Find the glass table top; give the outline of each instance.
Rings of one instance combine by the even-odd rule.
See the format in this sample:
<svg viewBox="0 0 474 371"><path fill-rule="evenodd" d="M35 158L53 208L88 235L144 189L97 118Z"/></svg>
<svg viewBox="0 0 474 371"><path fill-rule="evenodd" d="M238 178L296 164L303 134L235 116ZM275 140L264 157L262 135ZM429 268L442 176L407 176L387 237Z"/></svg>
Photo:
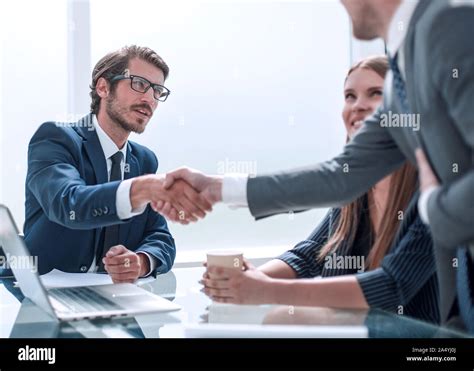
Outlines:
<svg viewBox="0 0 474 371"><path fill-rule="evenodd" d="M29 300L23 296L20 289L16 287L14 278L0 278L0 338L145 338L222 337L241 338L262 337L293 338L458 338L469 337L465 333L444 328L404 316L377 310L339 310L327 308L266 305L238 305L213 303L201 290L202 286L198 283L204 271L203 267L195 268L178 268L158 277L150 283L144 283L141 287L176 303L182 307L181 311L142 315L128 318L84 320L61 323L53 319Z"/></svg>

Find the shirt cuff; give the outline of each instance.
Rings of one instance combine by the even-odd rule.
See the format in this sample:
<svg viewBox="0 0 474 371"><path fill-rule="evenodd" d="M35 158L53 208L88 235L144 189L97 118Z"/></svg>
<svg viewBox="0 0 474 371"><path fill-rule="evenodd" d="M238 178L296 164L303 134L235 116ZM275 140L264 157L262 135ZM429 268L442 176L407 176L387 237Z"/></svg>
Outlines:
<svg viewBox="0 0 474 371"><path fill-rule="evenodd" d="M222 192L222 201L226 204L233 208L248 207L247 190L248 174L227 174L223 177Z"/></svg>
<svg viewBox="0 0 474 371"><path fill-rule="evenodd" d="M418 209L421 220L426 224L429 225L428 212L428 201L432 193L437 190L440 186L432 186L422 192L419 198L418 203Z"/></svg>
<svg viewBox="0 0 474 371"><path fill-rule="evenodd" d="M371 308L378 308L383 310L392 311L396 310L400 304L400 299L397 292L397 287L393 280L390 276L387 275L383 269L379 267L379 268L369 271L356 274L355 276L361 288L367 303Z"/></svg>
<svg viewBox="0 0 474 371"><path fill-rule="evenodd" d="M157 265L156 258L155 258L146 252L142 251L140 251L136 253L139 254L143 254L147 256L149 261L149 265L150 269L148 273L144 276L142 277L147 277L151 275L156 268Z"/></svg>
<svg viewBox="0 0 474 371"><path fill-rule="evenodd" d="M132 183L134 179L132 178L121 182L117 190L116 197L116 208L118 217L122 220L131 218L132 217L143 213L146 209L146 205L138 209L132 210L130 198L130 190Z"/></svg>

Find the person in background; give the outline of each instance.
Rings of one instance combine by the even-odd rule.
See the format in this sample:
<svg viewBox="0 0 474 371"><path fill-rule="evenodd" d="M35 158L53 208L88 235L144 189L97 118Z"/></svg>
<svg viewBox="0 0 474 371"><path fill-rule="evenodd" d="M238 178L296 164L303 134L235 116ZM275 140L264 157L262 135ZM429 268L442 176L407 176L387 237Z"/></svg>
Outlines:
<svg viewBox="0 0 474 371"><path fill-rule="evenodd" d="M247 174L210 175L185 167L166 173L165 188L170 187L177 179L183 179L203 194L212 205L221 202L235 208L247 208L256 220L291 211L298 212L320 207L336 207L351 202L408 160L418 166L420 196L418 203L419 215L423 222L429 225L433 240L439 290L439 304L441 324L474 334L474 230L473 226L474 214L474 132L472 123L474 94L474 46L469 33L474 23L474 0L451 1L447 0L340 0L351 18L354 37L361 40L381 38L385 41L390 63L390 70L384 90L384 104L371 116L355 138L348 143L340 154L326 161L310 166L251 177ZM150 203L153 208L166 216L174 214L173 203L158 201Z"/></svg>
<svg viewBox="0 0 474 371"><path fill-rule="evenodd" d="M214 301L228 303L255 304L285 304L297 306L318 306L340 308L378 308L436 323L439 321L437 280L430 232L420 219L417 208L417 173L414 165L406 164L380 181L365 194L344 207L331 209L323 220L306 240L299 243L291 250L256 269L245 261L245 272L210 267L203 277L204 291ZM349 141L355 136L366 118L374 112L381 102L385 74L389 68L386 56L377 56L362 60L350 69L345 81L344 91L345 103L342 115ZM209 272L219 275L212 280L208 277Z"/></svg>
<svg viewBox="0 0 474 371"><path fill-rule="evenodd" d="M167 272L172 268L176 252L174 240L163 217L148 206L151 200L166 200L175 202L183 217L182 222L197 220L197 216L203 216L210 206L193 188L183 182L169 190L163 190L164 175L156 175L159 160L151 150L127 139L131 133L143 133L159 104L168 98L169 91L164 85L170 69L162 58L150 48L132 45L107 54L94 67L91 86L91 113L74 123L47 122L41 125L31 139L28 152L28 168L26 181L25 222L24 228L25 242L32 255L37 256L40 275L55 269L67 272L107 272L115 283L132 282L141 277Z"/></svg>

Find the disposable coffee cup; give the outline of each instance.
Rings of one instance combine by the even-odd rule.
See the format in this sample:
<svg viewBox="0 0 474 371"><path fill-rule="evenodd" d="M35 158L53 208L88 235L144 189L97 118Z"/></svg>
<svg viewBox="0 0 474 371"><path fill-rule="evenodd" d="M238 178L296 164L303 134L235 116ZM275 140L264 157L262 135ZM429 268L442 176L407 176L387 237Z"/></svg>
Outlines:
<svg viewBox="0 0 474 371"><path fill-rule="evenodd" d="M231 268L233 269L242 270L243 264L243 253L238 251L232 250L215 250L207 253L207 267L212 267L210 266L219 267ZM211 279L213 279L214 274L209 274Z"/></svg>

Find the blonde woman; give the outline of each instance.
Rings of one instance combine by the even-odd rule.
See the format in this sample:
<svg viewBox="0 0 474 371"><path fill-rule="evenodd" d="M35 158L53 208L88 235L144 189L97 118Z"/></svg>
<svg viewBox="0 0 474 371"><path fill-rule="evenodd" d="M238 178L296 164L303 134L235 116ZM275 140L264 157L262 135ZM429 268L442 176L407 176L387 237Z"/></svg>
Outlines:
<svg viewBox="0 0 474 371"><path fill-rule="evenodd" d="M439 322L437 279L430 232L419 218L416 203L417 176L415 167L406 162L401 168L380 181L366 194L344 207L331 209L320 224L307 239L299 243L290 251L256 269L247 262L242 272L220 268L210 267L203 276L204 292L215 301L228 303L257 304L271 303L304 306L318 306L338 308L379 308L433 322ZM385 75L388 69L388 62L385 56L366 58L355 65L349 70L344 86L345 103L342 115L349 141L361 127L365 118L372 114L381 103ZM216 279L209 279L209 271L218 275Z"/></svg>

